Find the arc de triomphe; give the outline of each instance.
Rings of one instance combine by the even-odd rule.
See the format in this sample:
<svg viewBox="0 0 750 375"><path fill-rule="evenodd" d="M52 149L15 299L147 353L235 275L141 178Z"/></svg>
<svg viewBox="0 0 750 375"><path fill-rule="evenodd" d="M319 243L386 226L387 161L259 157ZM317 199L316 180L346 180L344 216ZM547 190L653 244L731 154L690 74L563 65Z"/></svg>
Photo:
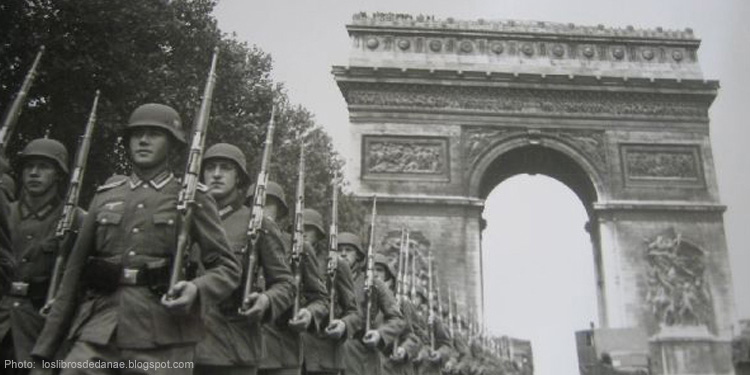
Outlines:
<svg viewBox="0 0 750 375"><path fill-rule="evenodd" d="M378 193L378 241L385 244L403 226L409 227L422 247L430 247L441 273L443 291L449 284L460 289L462 305L476 311L481 303L481 240L483 199L504 179L520 173L542 173L562 181L578 195L587 210L596 271L600 322L604 327L641 327L649 338L652 366L657 374L732 374L730 342L735 305L722 217L725 207L720 204L710 141L708 112L720 83L704 79L696 56L700 41L691 31L620 29L539 22L438 20L430 17L389 14L357 14L347 28L352 43L348 66L335 66L332 71L349 109L351 137L357 153L349 166L355 194L365 198Z"/></svg>

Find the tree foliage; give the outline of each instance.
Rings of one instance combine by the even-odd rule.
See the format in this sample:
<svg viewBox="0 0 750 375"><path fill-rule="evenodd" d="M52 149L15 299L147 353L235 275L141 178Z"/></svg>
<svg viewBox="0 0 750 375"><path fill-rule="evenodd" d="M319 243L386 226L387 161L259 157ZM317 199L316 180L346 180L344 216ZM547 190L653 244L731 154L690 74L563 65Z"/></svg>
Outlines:
<svg viewBox="0 0 750 375"><path fill-rule="evenodd" d="M128 173L129 166L120 137L129 115L138 105L150 102L160 102L176 108L188 130L198 110L213 50L218 47L220 51L207 143L226 142L237 145L246 153L251 173L256 174L273 100L277 106L277 127L270 177L283 185L291 199L294 193L300 140L304 139L307 155L307 203L328 216L331 178L341 172L343 162L333 149L330 138L315 121L310 111L289 102L283 86L270 78L272 58L260 49L221 32L212 14L216 0L135 0L114 2L107 0L28 0L0 2L0 107L8 107L40 45L46 45L46 52L15 135L7 149L11 161L28 141L46 134L63 142L72 153L83 131L95 90L101 90L98 120L86 175L84 197L90 199L94 187L113 173ZM345 216L359 210L351 199L344 197ZM183 165L173 168L180 174Z"/></svg>

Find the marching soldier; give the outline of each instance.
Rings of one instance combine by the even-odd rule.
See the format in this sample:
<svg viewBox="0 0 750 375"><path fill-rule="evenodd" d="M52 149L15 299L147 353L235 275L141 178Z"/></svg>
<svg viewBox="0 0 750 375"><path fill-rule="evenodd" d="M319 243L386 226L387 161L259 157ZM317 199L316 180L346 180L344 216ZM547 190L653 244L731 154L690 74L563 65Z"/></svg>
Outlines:
<svg viewBox="0 0 750 375"><path fill-rule="evenodd" d="M0 154L0 177L4 177L0 181L0 210L0 298L8 292L13 275L15 267L11 251L11 247L10 232L8 220L10 207L10 201L9 196L3 193L8 188L5 182L6 173L9 169L9 165L6 159Z"/></svg>
<svg viewBox="0 0 750 375"><path fill-rule="evenodd" d="M288 309L278 318L263 326L263 332L266 342L267 354L261 362L259 373L270 375L297 375L301 373L304 349L301 334L309 329L317 329L325 318L327 313L326 297L327 293L320 271L320 266L312 248L308 245L303 245L303 252L301 256L299 270L301 279L300 300L300 308L296 316L292 316L292 308ZM280 185L274 182L268 182L267 201L271 201L279 208L272 211L275 215L272 220L282 219L288 212L285 196ZM291 263L291 234L283 233L285 240L285 257Z"/></svg>
<svg viewBox="0 0 750 375"><path fill-rule="evenodd" d="M428 337L431 330L434 336L435 348L432 348L428 339L425 342L418 356L417 373L420 375L439 375L442 371L444 362L448 360L452 352L450 340L450 336L447 329L438 315L436 310L432 318L434 322L430 322L429 305L427 301L429 293L422 287L417 287L418 304L421 311L421 325L426 329Z"/></svg>
<svg viewBox="0 0 750 375"><path fill-rule="evenodd" d="M67 263L66 270L54 304L32 353L37 359L50 360L65 337L74 340L65 362L122 362L129 363L178 362L192 361L196 344L204 335L202 317L208 309L229 295L239 282L240 269L229 247L217 213L215 201L207 194L208 188L200 185L189 235L201 247L201 260L206 270L204 274L191 280L178 281L172 289L173 299L166 296L179 216L176 206L181 185L169 169L168 160L171 153L179 151L186 142L179 115L173 108L159 104L146 104L137 108L130 117L124 135L134 172L128 178L99 187ZM162 369L148 369L150 374L171 373L191 373L189 369ZM67 368L61 374L79 373L100 373L106 370ZM128 372L147 372L143 366Z"/></svg>
<svg viewBox="0 0 750 375"><path fill-rule="evenodd" d="M345 362L347 375L380 375L382 371L381 350L390 348L396 338L404 330L406 325L392 295L385 284L380 279L375 279L372 292L372 315L383 314L376 319L383 322L365 333L366 322L362 322L360 330L352 333L352 339L345 342L346 352ZM362 247L362 242L359 236L352 233L344 232L339 235L339 253L342 260L348 262L352 270L360 316L364 320L367 315L367 305L365 285L366 273L366 255Z"/></svg>
<svg viewBox="0 0 750 375"><path fill-rule="evenodd" d="M30 142L21 153L21 176L22 188L19 200L10 205L8 217L10 224L10 232L11 246L16 266L14 280L7 295L0 300L0 350L5 358L17 361L31 361L30 353L38 336L44 326L44 318L39 312L44 304L52 270L58 251L64 251L55 237L56 227L63 211L63 201L61 195L66 184L66 177L68 173L68 154L64 145L56 140L46 139L37 139ZM79 207L75 214L74 227L79 227L84 217L84 212ZM19 370L20 374L28 370Z"/></svg>
<svg viewBox="0 0 750 375"><path fill-rule="evenodd" d="M233 294L230 298L222 303L219 308L210 308L206 316L207 335L205 339L198 344L196 350L196 374L255 374L263 355L263 338L259 319L253 319L237 314L239 295ZM244 197L244 187L248 185L249 177L246 168L246 158L238 147L223 142L209 148L204 155L203 179L210 189L209 193L216 199L221 219L231 248L238 256L243 247L247 246L247 229L251 213L249 208L243 205ZM265 219L262 225L266 230L259 243L259 259L266 282L266 289L254 307L262 310L260 316L276 317L291 304L293 292L291 274L287 263L283 258L283 245L279 230L271 219Z"/></svg>
<svg viewBox="0 0 750 375"><path fill-rule="evenodd" d="M333 375L345 370L344 361L344 349L343 344L347 338L347 332L354 332L358 330L361 322L357 307L352 276L348 263L344 262L336 262L334 272L333 285L328 281L328 293L334 293L333 314L334 319L330 321L325 317L326 325L320 325L316 331L303 333L304 361L304 370L306 374ZM305 240L313 249L318 262L320 272L325 275L328 270L329 249L327 245L322 215L317 211L310 209L305 209L304 213L305 223Z"/></svg>
<svg viewBox="0 0 750 375"><path fill-rule="evenodd" d="M416 358L422 346L422 340L417 333L420 329L417 323L417 310L411 302L405 299L400 299L399 308L408 327L398 336L396 341L387 360L384 363L384 372L389 375L412 375L416 372L412 361ZM376 254L374 258L374 266L375 276L384 282L391 292L395 294L396 284L396 273L391 263L385 255L381 254Z"/></svg>

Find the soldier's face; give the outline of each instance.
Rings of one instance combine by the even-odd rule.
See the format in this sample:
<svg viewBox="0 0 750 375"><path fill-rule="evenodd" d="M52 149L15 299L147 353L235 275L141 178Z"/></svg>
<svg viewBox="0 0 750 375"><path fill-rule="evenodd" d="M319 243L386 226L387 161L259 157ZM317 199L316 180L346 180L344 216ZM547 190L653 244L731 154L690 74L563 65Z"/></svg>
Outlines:
<svg viewBox="0 0 750 375"><path fill-rule="evenodd" d="M316 228L311 226L305 226L304 231L304 236L305 242L309 243L310 244L315 244L321 239L320 234Z"/></svg>
<svg viewBox="0 0 750 375"><path fill-rule="evenodd" d="M344 245L339 245L339 255L341 259L347 262L351 266L357 261L358 257L358 252L356 248L352 246L347 244L342 244Z"/></svg>
<svg viewBox="0 0 750 375"><path fill-rule="evenodd" d="M209 193L217 200L225 198L237 189L239 174L234 162L224 159L209 159L204 166L203 178L204 182L210 189Z"/></svg>
<svg viewBox="0 0 750 375"><path fill-rule="evenodd" d="M52 161L45 158L30 158L24 165L22 171L22 179L23 189L29 194L33 196L39 196L43 195L55 187L60 178L57 168Z"/></svg>
<svg viewBox="0 0 750 375"><path fill-rule="evenodd" d="M167 132L159 128L151 127L139 127L132 130L129 137L129 149L132 162L139 168L154 168L166 162L169 153L170 141L170 137Z"/></svg>
<svg viewBox="0 0 750 375"><path fill-rule="evenodd" d="M383 265L378 263L374 265L374 276L384 282L386 281L388 275L386 270L384 266Z"/></svg>

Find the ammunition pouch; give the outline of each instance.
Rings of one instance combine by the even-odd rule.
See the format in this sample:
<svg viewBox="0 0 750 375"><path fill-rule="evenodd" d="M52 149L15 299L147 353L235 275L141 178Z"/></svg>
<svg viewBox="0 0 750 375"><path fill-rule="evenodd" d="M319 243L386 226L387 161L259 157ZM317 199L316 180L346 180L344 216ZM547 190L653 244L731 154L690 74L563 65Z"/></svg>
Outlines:
<svg viewBox="0 0 750 375"><path fill-rule="evenodd" d="M32 304L36 309L40 309L44 304L46 299L46 295L49 285L50 280L49 277L40 277L34 278L28 281L15 281L11 283L11 287L8 293L11 296L29 299Z"/></svg>

